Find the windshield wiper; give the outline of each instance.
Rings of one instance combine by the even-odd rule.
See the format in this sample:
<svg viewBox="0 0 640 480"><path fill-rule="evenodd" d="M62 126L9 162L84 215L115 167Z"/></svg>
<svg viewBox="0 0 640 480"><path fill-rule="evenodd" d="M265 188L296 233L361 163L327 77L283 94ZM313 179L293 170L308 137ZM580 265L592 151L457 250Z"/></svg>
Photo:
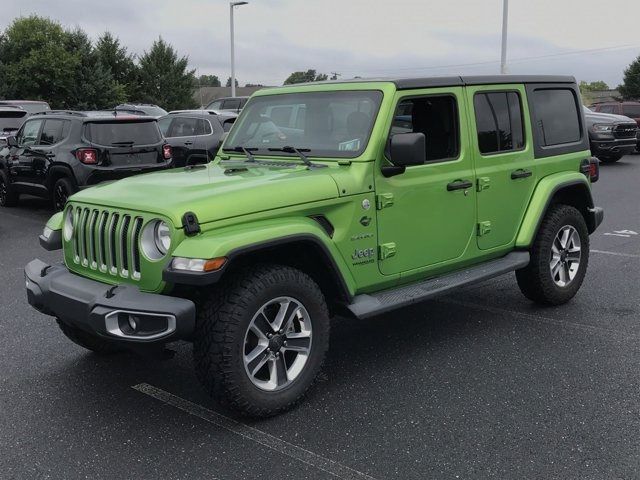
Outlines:
<svg viewBox="0 0 640 480"><path fill-rule="evenodd" d="M286 153L293 153L297 154L307 167L311 168L311 167L315 165L311 163L307 157L303 152L308 152L312 151L308 148L298 148L291 146L285 146L277 148L268 148L269 151L278 151Z"/></svg>
<svg viewBox="0 0 640 480"><path fill-rule="evenodd" d="M252 154L251 152L253 151L257 151L259 149L256 147L252 147L234 146L236 147L231 147L223 148L223 151L227 151L243 153L246 155L248 161L251 162L256 162L256 160Z"/></svg>

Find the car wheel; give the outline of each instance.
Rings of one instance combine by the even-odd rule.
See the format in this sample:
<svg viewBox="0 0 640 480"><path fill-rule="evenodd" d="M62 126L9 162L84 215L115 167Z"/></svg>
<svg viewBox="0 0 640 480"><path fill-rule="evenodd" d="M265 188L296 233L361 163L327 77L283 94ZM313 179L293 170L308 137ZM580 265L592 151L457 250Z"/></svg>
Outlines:
<svg viewBox="0 0 640 480"><path fill-rule="evenodd" d="M543 220L531 250L531 260L527 267L516 272L518 284L523 294L531 300L544 305L559 305L568 302L578 291L586 274L589 258L589 237L587 227L583 216L576 208L566 205L554 205L550 209Z"/></svg>
<svg viewBox="0 0 640 480"><path fill-rule="evenodd" d="M0 206L5 207L12 207L17 205L19 199L19 195L15 192L9 183L4 173L0 171Z"/></svg>
<svg viewBox="0 0 640 480"><path fill-rule="evenodd" d="M325 300L318 286L308 275L294 268L276 265L259 265L240 272L227 281L222 289L199 305L194 343L194 360L197 376L212 397L245 415L256 417L266 417L287 410L296 404L310 388L321 368L329 343L329 316Z"/></svg>
<svg viewBox="0 0 640 480"><path fill-rule="evenodd" d="M113 342L106 340L65 323L58 319L56 319L59 326L64 335L76 344L99 355L108 355L120 352L123 349Z"/></svg>
<svg viewBox="0 0 640 480"><path fill-rule="evenodd" d="M53 206L55 213L63 210L67 201L69 197L75 193L75 189L71 181L67 177L62 177L55 181L54 185L52 195Z"/></svg>

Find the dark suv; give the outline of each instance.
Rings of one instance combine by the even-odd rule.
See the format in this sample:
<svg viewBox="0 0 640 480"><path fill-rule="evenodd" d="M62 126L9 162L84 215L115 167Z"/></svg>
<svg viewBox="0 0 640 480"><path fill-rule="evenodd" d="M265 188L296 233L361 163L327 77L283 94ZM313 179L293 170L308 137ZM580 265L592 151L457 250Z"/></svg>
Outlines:
<svg viewBox="0 0 640 480"><path fill-rule="evenodd" d="M69 196L78 190L106 180L115 180L136 174L170 167L172 162L172 151L160 132L156 118L149 117L94 116L79 112L61 111L51 111L30 116L22 126L16 136L9 136L5 147L0 150L0 206L11 206L16 204L21 193L31 194L51 199L55 210L61 210Z"/></svg>
<svg viewBox="0 0 640 480"><path fill-rule="evenodd" d="M233 112L238 113L243 109L249 98L248 96L243 96L241 97L232 97L220 98L213 101L206 106L205 110L225 111L229 111Z"/></svg>
<svg viewBox="0 0 640 480"><path fill-rule="evenodd" d="M158 120L161 131L172 147L173 153L173 167L179 167L191 164L205 163L214 158L224 137L225 132L228 132L237 118L237 114L230 112L218 112L203 110L183 110L181 111L173 111Z"/></svg>
<svg viewBox="0 0 640 480"><path fill-rule="evenodd" d="M125 104L120 104L113 109L118 112L128 113L134 115L147 115L152 116L157 118L167 114L167 111L157 105L152 104L134 103L129 103Z"/></svg>
<svg viewBox="0 0 640 480"><path fill-rule="evenodd" d="M623 102L605 102L596 104L590 107L594 112L609 114L622 115L630 118L634 120L640 129L640 102L636 101L625 101ZM640 151L640 133L637 138L637 150Z"/></svg>

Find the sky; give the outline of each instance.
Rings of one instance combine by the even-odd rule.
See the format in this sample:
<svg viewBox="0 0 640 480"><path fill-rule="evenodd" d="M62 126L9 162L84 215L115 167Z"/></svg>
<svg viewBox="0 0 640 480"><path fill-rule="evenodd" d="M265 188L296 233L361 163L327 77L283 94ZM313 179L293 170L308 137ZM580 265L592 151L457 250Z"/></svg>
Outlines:
<svg viewBox="0 0 640 480"><path fill-rule="evenodd" d="M503 0L250 0L250 4L235 8L236 76L241 85L248 83L280 85L291 72L313 68L323 73L338 72L342 78L362 77L425 76L499 73ZM621 83L624 68L640 54L640 0L509 0L508 72L515 74L568 74L585 81L605 80L612 88ZM197 74L217 74L223 81L230 75L229 2L217 0L2 0L2 31L15 17L36 14L53 18L68 27L80 26L94 39L107 30L118 36L131 53L141 54L160 36L173 45L181 55L186 55Z"/></svg>

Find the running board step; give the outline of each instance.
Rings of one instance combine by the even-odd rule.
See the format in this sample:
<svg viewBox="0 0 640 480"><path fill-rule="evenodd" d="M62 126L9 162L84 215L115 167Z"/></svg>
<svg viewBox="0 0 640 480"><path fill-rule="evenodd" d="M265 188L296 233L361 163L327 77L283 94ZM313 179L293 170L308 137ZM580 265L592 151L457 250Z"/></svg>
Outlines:
<svg viewBox="0 0 640 480"><path fill-rule="evenodd" d="M399 287L372 294L363 294L355 296L348 308L357 318L365 318L425 300L440 296L460 287L466 286L490 279L527 266L530 260L529 252L516 251L511 253L504 257L449 274L433 278L414 284Z"/></svg>

